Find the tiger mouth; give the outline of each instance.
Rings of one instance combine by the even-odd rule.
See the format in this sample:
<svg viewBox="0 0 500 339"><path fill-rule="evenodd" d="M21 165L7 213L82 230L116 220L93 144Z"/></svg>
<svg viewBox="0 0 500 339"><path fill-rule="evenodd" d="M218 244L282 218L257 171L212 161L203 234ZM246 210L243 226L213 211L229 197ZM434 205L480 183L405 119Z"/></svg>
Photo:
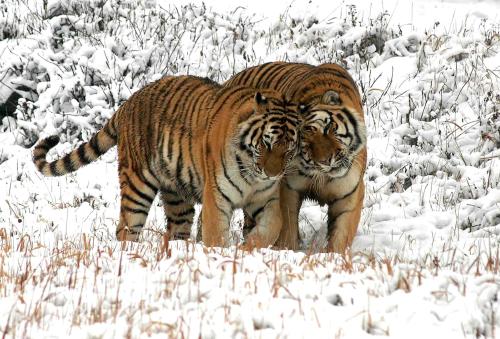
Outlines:
<svg viewBox="0 0 500 339"><path fill-rule="evenodd" d="M351 169L353 162L346 158L341 160L336 161L333 165L328 165L314 162L305 166L304 165L304 169L314 175L324 175L328 176L332 178L336 178L344 175Z"/></svg>
<svg viewBox="0 0 500 339"><path fill-rule="evenodd" d="M277 181L281 180L284 175L284 171L282 171L278 174L271 176L267 174L266 174L264 170L257 170L259 171L255 171L257 177L262 180L265 181Z"/></svg>
<svg viewBox="0 0 500 339"><path fill-rule="evenodd" d="M352 165L352 161L348 163L344 163L344 164L330 166L320 165L318 170L322 173L332 177L336 177L341 176L347 172L348 172Z"/></svg>

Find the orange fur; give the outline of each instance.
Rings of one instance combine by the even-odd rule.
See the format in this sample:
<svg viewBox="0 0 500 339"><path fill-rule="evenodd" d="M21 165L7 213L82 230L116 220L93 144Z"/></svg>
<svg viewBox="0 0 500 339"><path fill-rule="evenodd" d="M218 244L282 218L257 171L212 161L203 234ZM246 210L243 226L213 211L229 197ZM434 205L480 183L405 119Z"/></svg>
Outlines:
<svg viewBox="0 0 500 339"><path fill-rule="evenodd" d="M349 249L357 230L363 205L364 189L363 177L366 165L366 133L364 123L364 115L360 96L355 83L345 69L335 64L326 64L315 66L304 64L280 62L273 62L249 68L233 76L224 86L244 85L259 88L270 88L283 92L287 100L300 103L303 108L303 126L301 134L301 158L296 164L296 170L287 175L280 189L280 203L283 221L283 227L275 246L279 248L297 249L299 245L298 218L300 207L304 199L312 199L328 206L328 239L327 250L342 253ZM339 136L355 132L359 133L352 138L356 141L357 148L345 146L350 139ZM246 216L245 230L250 230L253 225L250 217Z"/></svg>
<svg viewBox="0 0 500 339"><path fill-rule="evenodd" d="M208 245L228 245L227 231L232 210L241 206L251 210L261 209L256 219L274 219L278 220L267 228L261 222L264 235L254 232L255 242L262 246L271 245L276 239L281 229L280 217L274 217L275 210L266 206L274 201L279 194L278 182L297 150L299 119L292 113L284 114L297 105L289 107L278 92L240 87L222 88L211 80L190 76L163 78L141 89L122 105L106 125L92 139L61 159L48 163L46 159L47 152L58 143L58 137L50 137L39 142L33 152L33 159L39 170L46 176L57 176L72 172L96 159L114 145L118 147L119 175L121 195L120 221L116 232L118 239L135 241L143 227L154 198L159 191L168 221L167 227L172 237L182 239L189 238L195 204L203 200L202 225L204 242Z"/></svg>

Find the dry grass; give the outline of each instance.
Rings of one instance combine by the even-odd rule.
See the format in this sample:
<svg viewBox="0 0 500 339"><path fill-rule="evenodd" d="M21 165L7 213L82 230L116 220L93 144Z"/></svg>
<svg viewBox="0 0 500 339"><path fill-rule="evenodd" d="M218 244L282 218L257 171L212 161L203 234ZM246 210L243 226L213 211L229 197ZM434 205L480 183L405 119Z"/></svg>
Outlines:
<svg viewBox="0 0 500 339"><path fill-rule="evenodd" d="M137 244L112 242L103 242L84 234L77 238L61 240L51 246L33 242L29 234L13 237L3 228L0 232L0 295L9 311L2 314L0 321L4 337L31 337L51 333L57 336L86 333L90 335L137 337L161 333L177 337L188 337L196 333L205 337L210 327L225 323L228 333L257 333L267 327L281 333L292 320L300 319L313 327L327 329L333 325L323 323L323 317L313 320L324 305L336 312L343 308L347 314L362 321L362 329L369 333L389 334L392 324L380 321L380 314L374 315L369 305L391 297L400 291L409 295L413 292L425 294L435 301L451 302L457 293L464 297L469 293L468 288L477 288L470 280L478 279L487 284L499 284L499 248L474 248L470 257L457 248L443 248L420 258L403 258L399 255L387 255L359 253L344 257L333 254L309 254L264 250L251 253L235 248L228 249L208 248L188 242L171 242L159 235L156 240ZM275 305L268 321L261 322L258 316L244 313L252 299L259 300L264 315ZM491 330L486 333L494 333L496 320L493 308L485 317L492 318ZM448 282L437 289L428 288L439 279ZM279 328L274 317L288 317ZM253 317L251 330L245 323L244 317ZM336 330L343 330L343 324L335 324ZM368 303L362 300L363 295L370 297ZM54 332L54 323L61 327Z"/></svg>

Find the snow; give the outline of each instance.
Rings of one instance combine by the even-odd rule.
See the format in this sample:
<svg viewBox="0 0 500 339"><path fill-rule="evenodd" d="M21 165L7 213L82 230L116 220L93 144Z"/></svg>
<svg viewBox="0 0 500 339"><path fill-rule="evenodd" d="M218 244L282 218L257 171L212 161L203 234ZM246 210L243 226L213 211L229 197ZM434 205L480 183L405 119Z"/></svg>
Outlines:
<svg viewBox="0 0 500 339"><path fill-rule="evenodd" d="M3 29L0 35L0 101L5 101L16 85L29 87L32 100L21 100L14 117L5 117L0 128L0 329L8 337L186 337L191 338L248 337L265 338L288 337L348 338L495 337L500 329L500 98L499 83L500 5L495 1L464 1L414 0L354 1L298 0L286 3L256 0L189 5L189 0L108 1L102 9L95 6L99 1L50 0L45 9L42 2L9 0L0 17ZM195 74L222 81L245 67L272 60L343 63L354 77L363 96L369 143L364 208L351 257L319 253L326 233L326 208L307 201L300 210L302 250L297 252L265 249L247 253L235 247L208 249L190 242L166 242L162 235L165 223L162 207L155 201L141 243L121 245L113 237L119 213L119 191L115 148L87 167L61 178L43 178L32 165L30 148L38 138L58 133L63 141L48 155L56 159L90 138L134 91L165 74ZM238 235L242 214L234 216L234 231Z"/></svg>

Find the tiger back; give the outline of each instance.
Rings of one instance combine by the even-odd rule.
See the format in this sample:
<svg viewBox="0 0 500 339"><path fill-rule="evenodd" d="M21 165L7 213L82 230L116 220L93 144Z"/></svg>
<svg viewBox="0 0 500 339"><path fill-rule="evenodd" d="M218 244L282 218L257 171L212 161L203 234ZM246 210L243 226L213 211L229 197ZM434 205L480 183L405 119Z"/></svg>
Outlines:
<svg viewBox="0 0 500 339"><path fill-rule="evenodd" d="M319 203L328 205L327 238L327 250L342 253L350 247L357 230L362 210L364 194L364 185L363 178L366 165L366 130L361 99L355 83L346 70L337 64L324 64L317 66L297 63L273 62L249 68L239 73L226 82L223 86L245 85L257 88L272 88L284 93L286 99L295 102L299 102L302 108L303 126L301 130L300 155L296 163L296 170L287 176L281 187L281 208L285 225L276 244L279 248L297 249L299 245L298 218L300 207L304 199L313 199ZM250 216L244 227L250 228L254 227Z"/></svg>
<svg viewBox="0 0 500 339"><path fill-rule="evenodd" d="M150 208L156 194L160 192L168 222L167 228L171 237L175 239L185 239L189 237L194 211L194 204L207 200L209 208L218 208L229 216L233 209L242 206L266 210L266 204L279 192L277 183L296 152L298 139L297 127L299 119L295 114L285 114L286 106L281 95L273 91L257 90L244 87L223 88L208 79L190 76L164 77L134 93L117 111L103 128L87 142L59 160L47 163L46 156L48 151L58 143L59 137L53 136L42 140L34 148L33 159L38 169L46 176L57 176L72 172L96 159L116 144L118 149L118 168L121 196L120 219L116 232L118 239L136 241L144 225ZM229 227L226 220L210 213L203 206L202 217L203 239L207 245L226 245L228 238L226 231ZM216 191L215 206L210 205L211 191ZM216 205L220 197L228 200L224 206ZM257 234L256 242L265 245L271 240L261 241ZM278 216L277 229L275 239L280 230L281 223ZM231 182L240 189L236 193L231 186Z"/></svg>

